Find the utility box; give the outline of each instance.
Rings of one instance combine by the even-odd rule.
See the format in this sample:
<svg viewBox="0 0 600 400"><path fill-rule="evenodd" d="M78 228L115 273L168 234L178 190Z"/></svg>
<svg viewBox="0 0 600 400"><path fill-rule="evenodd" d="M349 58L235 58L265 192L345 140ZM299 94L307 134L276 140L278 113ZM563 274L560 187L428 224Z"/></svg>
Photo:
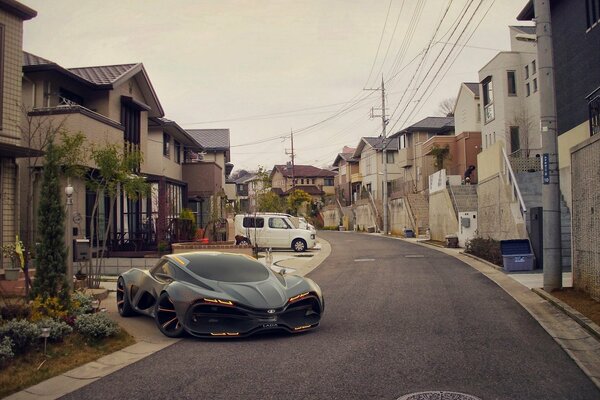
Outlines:
<svg viewBox="0 0 600 400"><path fill-rule="evenodd" d="M73 261L79 262L89 260L90 239L73 239Z"/></svg>
<svg viewBox="0 0 600 400"><path fill-rule="evenodd" d="M504 270L508 272L517 271L528 271L534 269L535 259L528 239L516 239L514 240L502 240L500 243L501 252L503 259L503 264Z"/></svg>
<svg viewBox="0 0 600 400"><path fill-rule="evenodd" d="M466 242L476 237L477 231L477 211L471 211L469 212L458 212L458 220L459 224L457 236L458 236L458 243L460 247L465 248Z"/></svg>

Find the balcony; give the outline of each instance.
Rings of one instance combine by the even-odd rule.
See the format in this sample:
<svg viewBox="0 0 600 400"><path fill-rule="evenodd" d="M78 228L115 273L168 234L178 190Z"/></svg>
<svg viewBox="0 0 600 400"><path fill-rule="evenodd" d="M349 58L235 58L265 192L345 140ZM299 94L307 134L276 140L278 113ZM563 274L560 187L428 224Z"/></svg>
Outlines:
<svg viewBox="0 0 600 400"><path fill-rule="evenodd" d="M362 173L358 172L356 173L351 174L350 178L350 182L353 183L361 183L363 179Z"/></svg>
<svg viewBox="0 0 600 400"><path fill-rule="evenodd" d="M408 168L412 166L413 166L414 160L414 155L413 148L411 147L406 147L408 148L400 149L398 152L398 165L403 168Z"/></svg>
<svg viewBox="0 0 600 400"><path fill-rule="evenodd" d="M216 164L211 162L194 162L183 164L182 178L188 185L188 198L195 197L209 197L222 191L223 187L222 188L223 169Z"/></svg>

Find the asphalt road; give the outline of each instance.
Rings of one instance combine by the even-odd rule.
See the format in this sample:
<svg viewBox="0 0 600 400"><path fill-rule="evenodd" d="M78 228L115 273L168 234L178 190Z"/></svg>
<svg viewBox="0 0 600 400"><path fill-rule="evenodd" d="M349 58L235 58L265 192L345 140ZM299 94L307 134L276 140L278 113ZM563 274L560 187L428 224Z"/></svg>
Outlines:
<svg viewBox="0 0 600 400"><path fill-rule="evenodd" d="M396 399L409 393L433 390L456 391L487 399L600 399L600 392L575 364L527 312L502 290L478 272L454 258L431 249L388 238L343 232L319 233L332 244L332 255L309 276L322 287L326 300L326 312L319 329L309 333L293 336L278 334L231 341L213 341L188 338L155 354L64 397L70 399Z"/></svg>

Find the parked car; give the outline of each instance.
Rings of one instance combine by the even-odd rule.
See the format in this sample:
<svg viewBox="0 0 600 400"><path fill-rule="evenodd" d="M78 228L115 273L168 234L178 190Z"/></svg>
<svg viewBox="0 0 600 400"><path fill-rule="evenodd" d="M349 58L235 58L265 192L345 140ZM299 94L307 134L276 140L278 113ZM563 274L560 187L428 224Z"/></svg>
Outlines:
<svg viewBox="0 0 600 400"><path fill-rule="evenodd" d="M308 230L296 227L288 215L282 214L257 213L257 214L236 215L234 220L236 244L251 244L263 248L273 248L277 249L290 248L297 252L302 252L308 249L314 248L316 244L316 234Z"/></svg>
<svg viewBox="0 0 600 400"><path fill-rule="evenodd" d="M193 252L163 256L151 270L132 268L118 277L116 298L118 313L124 317L141 314L153 317L159 330L168 337L178 337L186 332L194 336L213 338L232 338L246 336L262 331L279 330L296 333L312 330L318 326L324 310L324 302L321 290L317 284L310 279L281 272L276 273L251 257L245 255L219 252Z"/></svg>

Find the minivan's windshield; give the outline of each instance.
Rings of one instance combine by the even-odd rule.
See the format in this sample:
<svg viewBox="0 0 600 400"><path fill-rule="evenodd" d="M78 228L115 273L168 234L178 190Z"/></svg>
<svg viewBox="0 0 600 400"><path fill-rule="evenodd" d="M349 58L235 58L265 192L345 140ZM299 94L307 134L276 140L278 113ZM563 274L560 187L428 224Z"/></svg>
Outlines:
<svg viewBox="0 0 600 400"><path fill-rule="evenodd" d="M260 263L244 256L232 254L206 253L193 253L180 257L190 260L187 269L193 273L203 278L217 281L228 282L253 282L262 281L268 278L269 274L267 268Z"/></svg>

